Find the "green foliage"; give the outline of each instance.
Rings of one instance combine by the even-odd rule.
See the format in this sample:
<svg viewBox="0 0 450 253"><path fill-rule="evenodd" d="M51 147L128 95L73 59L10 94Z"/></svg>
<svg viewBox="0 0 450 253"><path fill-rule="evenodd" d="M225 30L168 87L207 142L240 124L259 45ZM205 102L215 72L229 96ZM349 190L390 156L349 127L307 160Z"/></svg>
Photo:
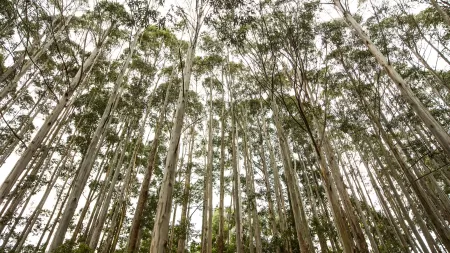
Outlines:
<svg viewBox="0 0 450 253"><path fill-rule="evenodd" d="M92 253L95 251L92 249L90 249L88 245L84 243L76 244L70 242L66 242L51 252L54 253Z"/></svg>

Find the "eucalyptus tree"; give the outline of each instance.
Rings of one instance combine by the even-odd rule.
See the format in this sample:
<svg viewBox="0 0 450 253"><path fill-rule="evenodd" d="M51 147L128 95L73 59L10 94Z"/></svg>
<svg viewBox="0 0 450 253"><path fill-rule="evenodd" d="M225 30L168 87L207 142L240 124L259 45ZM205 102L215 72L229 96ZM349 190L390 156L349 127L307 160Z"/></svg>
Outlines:
<svg viewBox="0 0 450 253"><path fill-rule="evenodd" d="M436 0L430 0L431 5L437 10L448 27L449 25L450 27L450 16L445 11L439 4Z"/></svg>
<svg viewBox="0 0 450 253"><path fill-rule="evenodd" d="M225 208L224 202L225 194L225 136L225 127L226 129L225 121L227 117L227 114L225 114L225 92L222 88L222 102L220 118L221 129L220 142L220 162L219 197L219 221L218 242L217 251L220 253L224 252L225 244L224 240L225 238L225 216L224 218Z"/></svg>
<svg viewBox="0 0 450 253"><path fill-rule="evenodd" d="M192 29L192 36L187 50L186 61L181 62L182 72L182 80L176 110L169 148L166 158L164 173L164 177L160 187L158 206L155 219L155 225L153 231L150 252L166 252L167 248L169 228L169 219L171 211L173 185L175 180L176 164L182 127L183 127L184 116L186 108L186 97L191 81L192 66L195 55L195 51L201 27L206 9L206 3L200 0L196 0L194 8L194 19Z"/></svg>
<svg viewBox="0 0 450 253"><path fill-rule="evenodd" d="M194 67L197 75L206 76L203 82L204 88L208 95L209 113L207 117L208 132L207 149L207 162L206 173L204 179L205 188L204 193L203 220L202 229L201 246L202 252L212 252L212 237L213 199L213 148L213 134L214 130L213 121L213 115L214 111L213 102L213 91L220 87L223 84L215 77L217 74L215 70L222 65L223 60L219 55L215 55L213 50L218 51L210 37L204 37L200 48L211 54L203 58L197 58L197 60Z"/></svg>
<svg viewBox="0 0 450 253"><path fill-rule="evenodd" d="M242 65L234 62L227 61L225 68L225 77L226 89L228 92L231 123L230 135L231 137L231 162L233 182L233 208L235 223L235 236L236 252L244 252L243 237L243 225L241 193L241 187L240 180L241 182L240 170L238 161L239 157L237 117L236 107L237 91L237 85L243 76L239 75L239 74L243 67Z"/></svg>
<svg viewBox="0 0 450 253"><path fill-rule="evenodd" d="M158 119L154 129L155 135L153 139L148 161L147 168L144 174L144 178L142 183L137 205L133 219L128 244L128 252L136 252L137 238L140 227L140 221L143 215L143 211L148 198L148 190L155 165L156 156L160 140L159 141L162 130L162 126L169 100L169 95L171 92L172 81L173 82L178 80L170 80L175 74L175 70L173 66L172 69L167 69L166 71L169 76L169 82L167 83L167 87L165 91L165 97L161 105L162 109L159 113ZM173 34L166 30L160 30L155 27L149 27L144 33L139 49L143 51L146 58L149 50L153 50L153 54L154 62L153 66L156 67L156 60L162 56L161 53L165 47L170 50L165 54L173 55L177 53L175 52L177 43ZM135 63L140 63L137 59ZM151 108L147 108L148 112L149 112ZM168 56L164 56L165 59Z"/></svg>
<svg viewBox="0 0 450 253"><path fill-rule="evenodd" d="M194 145L195 139L195 126L193 123L190 129L190 138L188 146L188 159L186 165L186 172L185 179L184 188L182 196L182 208L180 222L180 228L181 232L180 236L178 240L177 249L177 253L183 253L185 250L186 241L187 237L187 232L189 228L188 217L188 206L191 192L191 176L193 164Z"/></svg>

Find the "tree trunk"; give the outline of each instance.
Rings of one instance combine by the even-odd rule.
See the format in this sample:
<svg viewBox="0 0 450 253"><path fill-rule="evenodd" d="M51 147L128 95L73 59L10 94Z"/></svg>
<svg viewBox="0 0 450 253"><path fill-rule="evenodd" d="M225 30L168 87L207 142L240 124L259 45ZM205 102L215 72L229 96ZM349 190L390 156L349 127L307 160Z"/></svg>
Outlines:
<svg viewBox="0 0 450 253"><path fill-rule="evenodd" d="M379 253L378 245L373 236L369 226L366 218L361 207L360 200L356 197L357 195L349 176L347 171L346 166L342 166L344 174L346 178L353 196L355 196L355 204L358 212L360 216L359 220L361 220L363 224L363 228L365 229L366 234L369 239L373 252L378 253Z"/></svg>
<svg viewBox="0 0 450 253"><path fill-rule="evenodd" d="M68 155L72 149L73 143L72 141L66 150L66 154L60 161L53 172L46 189L38 205L32 214L28 219L24 229L22 231L17 242L14 246L12 250L14 252L21 252L24 243L32 229L37 220L48 197L61 173L61 171L65 166L68 159Z"/></svg>
<svg viewBox="0 0 450 253"><path fill-rule="evenodd" d="M195 138L195 134L194 125L192 125L190 130L191 138L189 146L188 157L188 161L186 166L186 170L184 190L183 194L182 203L181 220L180 222L181 232L177 247L177 253L184 253L187 235L189 227L187 212L188 210L188 205L190 193L190 184L192 168L192 161L194 144Z"/></svg>
<svg viewBox="0 0 450 253"><path fill-rule="evenodd" d="M345 215L348 220L350 224L350 227L353 233L353 236L356 241L357 251L360 252L368 252L368 248L360 225L359 219L355 215L355 211L351 202L348 194L345 188L344 182L341 174L335 157L333 148L332 147L325 131L320 137L322 141L325 153L327 157L329 168L331 169L331 173L337 188L339 196L340 196L344 205Z"/></svg>
<svg viewBox="0 0 450 253"><path fill-rule="evenodd" d="M283 238L286 231L286 223L287 225L285 214L284 193L281 185L281 181L277 165L276 164L274 151L273 147L272 142L269 137L265 119L264 117L262 120L262 129L264 136L264 140L269 150L270 169L273 171L274 179L274 185L275 195L277 206L277 210L279 222L280 230L280 237L283 241L285 249L289 252L293 252L290 246L290 242L287 238ZM261 105L262 108L262 104Z"/></svg>
<svg viewBox="0 0 450 253"><path fill-rule="evenodd" d="M408 243L401 232L399 227L398 226L395 222L395 220L391 212L392 208L389 208L388 204L386 201L385 196L380 189L373 176L367 163L364 158L362 160L365 168L368 173L371 183L380 202L385 214L388 218L390 225L393 227L398 240L400 241L403 247L403 250L407 251L408 249Z"/></svg>
<svg viewBox="0 0 450 253"><path fill-rule="evenodd" d="M319 218L317 209L316 204L316 200L314 199L314 195L312 190L312 186L310 182L304 162L302 161L302 157L300 153L298 155L303 168L303 172L304 180L306 183L308 187L307 188L308 196L311 204L311 209L313 214L313 218L316 222L317 230L317 235L319 240L320 248L322 253L328 253L328 248L326 240L323 229L318 226L323 226L323 225Z"/></svg>
<svg viewBox="0 0 450 253"><path fill-rule="evenodd" d="M221 120L221 129L220 164L220 178L219 209L219 223L218 240L218 244L217 248L219 253L223 253L224 251L224 199L225 191L224 193L225 186L224 181L225 159L225 116L226 118L225 111L225 91L222 94L222 100L224 104L222 107ZM177 252L180 253L185 253L183 252Z"/></svg>
<svg viewBox="0 0 450 253"><path fill-rule="evenodd" d="M86 200L86 202L83 208L77 224L72 234L71 239L71 243L75 243L78 236L82 228L84 219L88 211L89 210L94 197L94 193L96 192L98 185L99 184L95 184L95 186L91 188L90 188L88 196ZM98 171L96 176L95 177L94 181L99 182L103 169L103 166L107 159L107 157L103 157L102 161L98 167ZM110 147L109 146L105 153L106 155L108 152Z"/></svg>
<svg viewBox="0 0 450 253"><path fill-rule="evenodd" d="M231 100L230 108L231 106L232 128L231 140L232 146L232 157L233 179L233 186L234 190L233 194L234 206L235 226L236 234L236 253L243 253L244 251L243 247L242 222L242 214L240 198L240 183L239 185L240 178L240 174L238 168L238 154L236 141L237 137L237 131L235 114L233 101Z"/></svg>
<svg viewBox="0 0 450 253"><path fill-rule="evenodd" d="M155 135L153 139L147 163L147 167L145 171L143 181L140 189L139 194L138 200L130 229L128 242L127 247L127 253L134 253L138 251L139 247L137 247L138 243L138 235L140 230L144 209L148 199L148 194L152 176L157 156L157 152L159 145L160 138L162 131L164 118L168 103L169 96L172 85L172 82L169 82L166 91L165 96L164 103L157 122L155 130Z"/></svg>
<svg viewBox="0 0 450 253"><path fill-rule="evenodd" d="M408 181L411 185L419 200L426 212L435 228L437 233L443 242L446 248L450 250L450 233L448 229L443 226L442 221L439 217L431 203L429 199L420 185L414 177L409 167L404 160L400 155L398 150L394 144L385 131L380 122L377 118L369 108L366 100L358 90L356 95L360 100L366 110L367 114L371 121L373 125L379 132L382 138L386 143L394 156L398 164L406 176ZM352 83L358 88L357 82L351 74L342 59L343 66L346 72Z"/></svg>
<svg viewBox="0 0 450 253"><path fill-rule="evenodd" d="M66 177L63 184L61 188L62 189L56 200L56 202L52 211L42 232L38 242L37 242L34 253L36 253L39 249L45 234L49 227L53 217L57 209L59 203L62 197L64 192L63 191L69 180L69 177ZM61 209L65 202L66 197L67 199L68 193L61 204ZM72 155L71 162L73 162L74 155L73 157ZM45 248L44 246L44 250L45 252ZM50 235L48 236L51 236L51 232ZM56 215L59 216L59 215L60 214Z"/></svg>
<svg viewBox="0 0 450 253"><path fill-rule="evenodd" d="M116 165L118 159L122 160L122 157L124 154L122 147L123 143L129 138L125 134L129 133L125 130L125 126L128 126L126 123L124 127L120 128L118 132L122 132L121 133L118 144L116 146L112 160L110 160L103 184L101 189L98 195L96 203L90 217L80 241L89 243L91 239L94 228L93 223L96 222L100 213L102 205L105 199L105 194L107 194L108 187L114 176L114 169ZM122 156L119 158L119 154Z"/></svg>
<svg viewBox="0 0 450 253"><path fill-rule="evenodd" d="M213 157L213 123L212 110L213 112L212 103L212 84L210 81L209 98L210 107L209 111L208 134L207 159L206 173L204 179L205 184L204 199L204 205L205 209L203 210L204 214L204 221L203 236L202 243L203 241L202 250L203 253L212 252L212 219L213 214L212 199L213 195L212 188L213 181L212 177Z"/></svg>

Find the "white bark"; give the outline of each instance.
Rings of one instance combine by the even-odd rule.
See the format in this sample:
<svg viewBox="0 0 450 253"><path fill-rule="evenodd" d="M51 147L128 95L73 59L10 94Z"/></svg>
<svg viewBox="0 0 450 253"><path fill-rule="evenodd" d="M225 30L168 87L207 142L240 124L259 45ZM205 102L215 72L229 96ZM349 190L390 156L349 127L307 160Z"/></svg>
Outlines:
<svg viewBox="0 0 450 253"><path fill-rule="evenodd" d="M233 102L231 102L232 118L232 158L233 180L233 188L234 212L235 216L236 246L236 253L240 253L244 252L243 246L242 223L242 213L240 197L240 175L238 165L238 159L237 157L239 153L236 142L237 136L237 130L235 120L236 122L233 106L234 108Z"/></svg>

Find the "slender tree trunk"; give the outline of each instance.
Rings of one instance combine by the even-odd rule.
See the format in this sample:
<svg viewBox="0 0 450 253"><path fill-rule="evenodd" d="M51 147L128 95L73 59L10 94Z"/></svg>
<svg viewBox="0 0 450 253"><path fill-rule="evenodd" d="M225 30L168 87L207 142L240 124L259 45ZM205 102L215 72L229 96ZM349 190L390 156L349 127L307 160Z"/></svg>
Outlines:
<svg viewBox="0 0 450 253"><path fill-rule="evenodd" d="M169 244L168 248L172 253L173 249L173 242L176 231L175 229L176 219L178 207L178 203L175 203L173 210L172 220L170 224L169 239ZM187 145L185 141L183 141L183 149L182 147L183 152L181 156L180 162L178 166L180 167L178 168L183 168L185 164L184 165L184 160L186 153L186 145ZM181 182L181 174L179 171L175 174L177 174L177 178L175 182L176 185L178 183L176 182Z"/></svg>
<svg viewBox="0 0 450 253"><path fill-rule="evenodd" d="M320 248L322 253L326 253L328 252L328 248L327 244L326 239L323 232L323 225L319 218L316 205L316 201L313 196L314 196L312 189L312 186L310 182L304 162L302 160L300 152L298 155L303 168L303 173L304 180L306 183L308 187L307 188L308 195L310 200L311 209L313 214L313 218L316 222L317 230L317 235L319 240Z"/></svg>
<svg viewBox="0 0 450 253"><path fill-rule="evenodd" d="M114 241L115 234L117 233L118 228L117 228L120 223L121 225L121 221L119 215L121 214L123 206L122 207L120 201L119 201L115 204L116 206L114 210L113 208L113 214L111 218L111 223L110 225L106 230L103 235L102 243L100 245L98 252L103 253L114 252L114 248L112 248Z"/></svg>
<svg viewBox="0 0 450 253"><path fill-rule="evenodd" d="M44 244L43 243L43 248L44 252L49 252L49 250L47 250L48 247L51 239L58 224L64 208L67 202L71 191L73 187L71 183L73 182L69 182L70 186L67 193L64 198L59 209L51 228L49 232L49 234ZM63 188L60 194L61 196L63 193Z"/></svg>
<svg viewBox="0 0 450 253"><path fill-rule="evenodd" d="M124 219L126 218L126 205L125 203L122 207L122 211L121 214L116 231L114 234L114 238L113 239L112 244L108 252L116 251L117 246L120 235L120 232L124 223Z"/></svg>
<svg viewBox="0 0 450 253"><path fill-rule="evenodd" d="M178 209L178 205L175 203L173 210L171 226L170 227L170 231L169 244L168 248L169 248L171 252L173 248L173 242L174 238L175 228L176 217ZM180 178L181 177L178 177L178 182Z"/></svg>
<svg viewBox="0 0 450 253"><path fill-rule="evenodd" d="M385 132L378 120L375 119L373 114L368 110L368 113L370 117L374 122L380 132L383 139L388 145L390 149L404 173L407 178L425 210L433 224L437 232L441 238L446 248L450 249L450 234L448 228L445 228L442 223L442 219L438 217L438 215L434 209L428 198L426 197L422 187L418 183L415 179L411 172L409 168L401 157L399 152ZM366 102L363 103L366 104Z"/></svg>
<svg viewBox="0 0 450 253"><path fill-rule="evenodd" d="M346 157L349 162L349 179L347 181L351 184L351 179L355 182L354 183L356 190L363 202L364 203L368 206L374 210L376 210L374 205L371 199L368 191L364 182L364 179L356 168L358 167L353 159L350 158L348 153L346 153ZM372 225L370 224L375 230L377 235L379 239L377 242L377 246L378 250L380 249L379 245L381 245L384 249L384 242L380 241L382 237L378 227L376 224ZM373 216L372 212L368 211L368 216L369 216L368 220L369 224L371 219L375 222L379 219L376 219L378 218ZM358 175L358 176L355 175L354 171L357 171ZM368 197L369 201L367 201L366 194ZM353 161L353 165L352 165L350 161ZM373 239L376 239L375 235ZM339 143L342 145L341 141ZM361 182L363 186L360 185ZM363 191L362 189L364 189L364 193ZM368 203L370 203L370 207L369 205Z"/></svg>
<svg viewBox="0 0 450 253"><path fill-rule="evenodd" d="M349 222L352 231L354 239L356 240L356 244L358 252L368 252L368 248L360 225L359 219L355 215L355 211L351 202L348 194L345 188L344 182L341 174L335 157L334 152L326 133L324 132L321 138L323 145L324 149L324 153L326 154L328 162L336 187L344 205L345 215Z"/></svg>
<svg viewBox="0 0 450 253"><path fill-rule="evenodd" d="M105 199L105 194L107 194L108 187L114 176L114 168L116 168L118 159L122 161L124 153L122 147L123 143L127 140L128 136L125 138L128 131L125 130L125 126L129 126L127 122L124 127L118 130L121 134L119 140L119 142L116 147L112 160L110 160L103 184L101 189L98 195L96 203L90 217L80 241L89 243L91 239L94 228L94 222L96 222L100 213L103 204ZM121 155L119 159L119 154Z"/></svg>
<svg viewBox="0 0 450 253"><path fill-rule="evenodd" d="M71 243L75 243L78 236L82 228L84 219L88 211L89 210L94 197L94 194L97 190L98 184L94 184L96 185L90 189L86 202L83 208L77 224L72 234L71 239ZM99 165L97 175L96 175L94 180L95 182L99 182L103 169L103 166L107 158L105 157ZM107 151L104 153L107 154L108 152L110 147L108 147Z"/></svg>
<svg viewBox="0 0 450 253"><path fill-rule="evenodd" d="M210 111L208 135L208 158L207 156L208 164L208 186L207 190L208 196L208 223L207 244L207 248L208 252L212 252L212 234L213 226L212 227L213 218L213 171L212 173L213 167L213 111L212 88L212 84L210 84Z"/></svg>
<svg viewBox="0 0 450 253"><path fill-rule="evenodd" d="M240 178L240 174L238 168L238 154L236 141L237 137L237 131L235 114L233 101L232 100L230 105L231 109L232 127L231 141L232 145L232 157L233 179L233 186L234 190L233 194L234 206L235 226L236 234L236 253L243 253L244 251L243 245L242 224L242 218L241 216L242 212L240 198L240 183L239 185Z"/></svg>
<svg viewBox="0 0 450 253"><path fill-rule="evenodd" d="M12 218L13 213L16 211L18 206L26 194L33 195L34 190L29 188L28 184L31 183L29 180L36 180L36 175L37 177L39 171L44 168L48 168L52 157L55 150L50 147L45 146L41 155L37 160L36 164L34 164L32 169L29 175L24 175L23 180L24 178L24 185L15 186L20 190L19 193L14 196L14 199L6 211L2 218L2 222L0 224L0 234L2 232L9 219ZM58 131L55 132L48 141L48 145L54 142L59 143L63 135L59 135L59 139L55 140L58 136ZM42 170L38 177L40 178L45 174ZM40 179L37 179L38 184L40 181ZM59 128L62 126L60 123ZM51 148L53 152L50 152ZM49 152L50 156L48 156Z"/></svg>
<svg viewBox="0 0 450 253"><path fill-rule="evenodd" d="M398 240L400 241L405 251L408 250L409 245L398 226L395 222L395 220L391 212L392 208L389 208L388 204L386 201L385 197L386 195L382 193L382 192L378 186L378 185L372 174L368 165L364 158L362 160L365 168L369 176L372 185L378 198L379 199L385 214L388 218L390 225L393 227Z"/></svg>
<svg viewBox="0 0 450 253"><path fill-rule="evenodd" d="M345 219L345 215L340 205L338 196L336 186L332 180L330 170L329 170L325 161L325 155L323 151L319 149L320 150L316 150L316 156L320 168L321 174L329 203L330 203L332 212L339 236L341 242L345 253L356 252L351 235L350 234L350 229ZM312 140L313 142L316 140Z"/></svg>
<svg viewBox="0 0 450 253"><path fill-rule="evenodd" d="M218 253L223 253L225 244L224 243L224 200L225 190L224 192L225 186L224 182L225 160L225 116L226 118L225 111L225 91L222 94L222 100L224 104L222 107L221 118L221 135L220 158L220 179L219 208L219 220L218 243ZM177 253L183 253L182 251Z"/></svg>
<svg viewBox="0 0 450 253"><path fill-rule="evenodd" d="M6 245L16 229L16 228L19 223L20 219L22 218L23 214L27 208L28 204L36 191L39 185L40 184L35 184L33 188L29 190L31 191L30 192L24 202L20 212L14 220L13 224L11 225L9 230L7 234L2 238L3 242L2 246L0 247L0 251L4 251L6 246ZM42 172L36 180L37 182L41 181L44 174ZM12 217L13 213L12 215L11 213L11 219Z"/></svg>
<svg viewBox="0 0 450 253"><path fill-rule="evenodd" d="M416 209L415 204L412 200L408 191L404 185L402 180L396 170L393 166L393 162L387 153L382 143L379 143L383 156L387 157L387 162L389 169L389 173L387 173L387 168L381 171L393 193L394 200L396 200L398 204L400 210L403 214L404 219L408 222L416 238L424 252L428 252L428 248L423 241L421 236L415 227L417 223L422 228L422 232L428 243L428 245L434 253L433 247L432 249L434 243L429 234L428 229L424 223L421 216ZM404 202L397 191L392 181L391 177L394 177L399 185L402 191L409 203L413 214L416 218L417 222L414 222L412 220L409 213L404 206ZM382 164L378 157L374 156L378 164ZM373 154L374 153L371 147L368 146L371 150Z"/></svg>
<svg viewBox="0 0 450 253"><path fill-rule="evenodd" d="M346 166L342 166L344 173L345 176L350 187L349 187L351 191L353 196L355 196L355 205L360 216L359 220L361 220L363 224L363 228L365 229L366 234L369 239L373 252L378 253L379 253L378 245L373 236L371 231L366 218L361 207L360 200L356 197L357 195L352 183L351 182L350 178L346 169Z"/></svg>
<svg viewBox="0 0 450 253"><path fill-rule="evenodd" d="M204 179L205 188L204 189L204 197L203 224L204 226L202 230L203 234L202 243L202 252L206 253L208 252L212 252L212 218L213 213L212 200L212 187L213 181L212 177L213 155L213 127L213 123L212 110L213 112L212 103L212 83L210 82L209 96L210 108L209 112L208 129L208 137L207 154L206 173Z"/></svg>
<svg viewBox="0 0 450 253"><path fill-rule="evenodd" d="M110 226L106 233L107 233L106 242L100 247L99 252L110 252L115 250L117 242L125 216L127 207L127 197L129 194L130 189L131 179L134 173L136 161L136 157L138 152L141 145L141 141L140 138L137 138L134 149L131 155L131 159L128 165L127 171L124 180L122 184L121 190L116 202L116 206L117 208L112 217ZM94 249L97 247L91 247L91 243L94 241L90 241L90 247Z"/></svg>
<svg viewBox="0 0 450 253"><path fill-rule="evenodd" d="M61 171L65 166L69 156L68 155L72 149L73 143L75 142L71 142L66 151L66 155L60 161L57 165L50 179L46 189L38 205L35 210L32 214L28 219L25 227L22 231L19 238L11 251L21 252L24 243L32 229L37 220L48 197L61 173ZM72 158L73 160L73 155Z"/></svg>
<svg viewBox="0 0 450 253"><path fill-rule="evenodd" d="M160 138L162 131L164 118L168 103L169 96L171 87L172 87L172 82L170 82L166 90L165 98L164 103L157 122L155 130L155 135L151 147L148 160L147 167L144 174L144 178L140 190L137 204L133 218L130 230L127 248L127 253L133 253L137 252L138 236L140 229L143 216L144 209L148 199L148 195L151 179L155 165Z"/></svg>
<svg viewBox="0 0 450 253"><path fill-rule="evenodd" d="M194 149L195 134L194 125L192 124L190 132L191 138L189 146L188 157L188 161L186 167L185 183L184 188L182 203L181 219L180 223L181 231L180 237L178 241L177 253L184 253L187 235L189 227L187 212L188 210L188 205L190 193L190 184L192 168L193 149Z"/></svg>
<svg viewBox="0 0 450 253"><path fill-rule="evenodd" d="M59 203L63 195L65 187L67 184L69 180L69 176L68 178L67 176L62 185L60 194L57 194L58 198L57 196L56 202L52 211L42 232L38 242L36 245L34 253L36 253L38 249L39 249L45 234L49 227L53 217L57 209ZM68 193L61 204L61 209L65 202L66 197L67 199ZM73 161L74 155L72 155L70 164L71 163L73 163ZM48 236L51 236L51 232L50 235ZM60 214L56 215L59 216L59 215ZM44 249L45 251L45 246Z"/></svg>
<svg viewBox="0 0 450 253"><path fill-rule="evenodd" d="M377 118L369 108L366 100L357 89L357 95L366 110L366 111L374 126L379 132L382 138L386 143L394 156L398 164L406 176L408 181L411 185L419 200L430 219L435 228L437 233L443 242L446 248L450 250L450 233L449 229L445 228L442 223L442 220L436 212L429 199L420 185L415 178L411 171L409 167L404 160L400 155L398 150L394 144L385 131L380 122ZM346 66L345 62L342 61L344 68L355 87L358 87L357 82L349 72Z"/></svg>

